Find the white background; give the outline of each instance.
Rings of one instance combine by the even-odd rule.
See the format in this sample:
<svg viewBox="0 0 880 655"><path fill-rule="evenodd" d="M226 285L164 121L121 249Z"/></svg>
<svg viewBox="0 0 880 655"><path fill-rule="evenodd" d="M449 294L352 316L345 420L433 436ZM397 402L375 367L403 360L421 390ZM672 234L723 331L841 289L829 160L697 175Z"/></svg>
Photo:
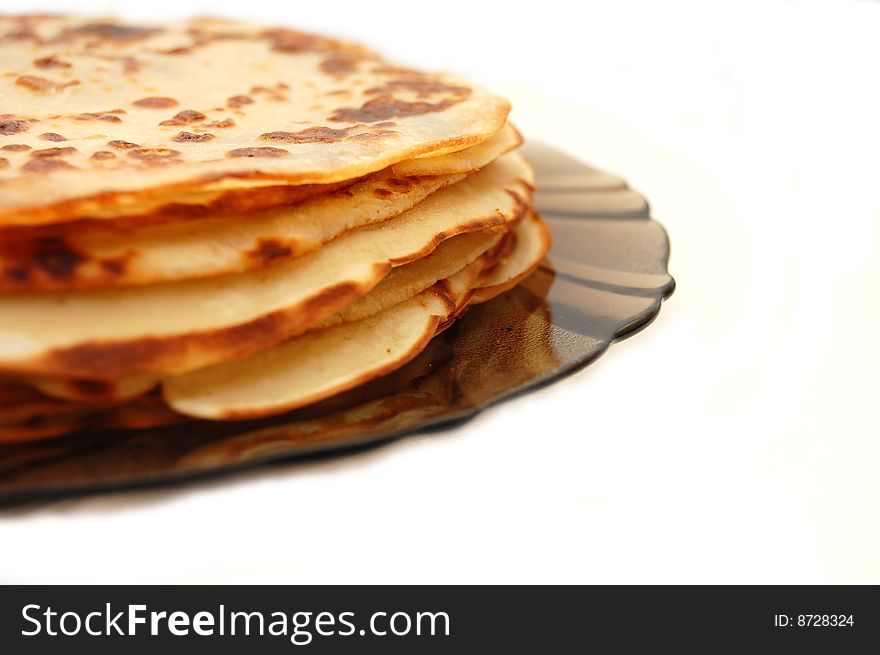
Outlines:
<svg viewBox="0 0 880 655"><path fill-rule="evenodd" d="M547 141L624 176L651 200L654 214L669 230L678 289L653 325L574 377L485 413L460 430L407 439L365 454L255 472L183 489L117 494L0 514L0 576L4 581L169 582L880 582L880 433L876 403L880 355L880 3L872 2L478 2L255 2L140 1L75 3L79 10L139 16L223 14L319 30L364 41L403 63L461 73L512 98L513 118L529 137ZM5 2L2 9L68 9L74 2Z"/></svg>

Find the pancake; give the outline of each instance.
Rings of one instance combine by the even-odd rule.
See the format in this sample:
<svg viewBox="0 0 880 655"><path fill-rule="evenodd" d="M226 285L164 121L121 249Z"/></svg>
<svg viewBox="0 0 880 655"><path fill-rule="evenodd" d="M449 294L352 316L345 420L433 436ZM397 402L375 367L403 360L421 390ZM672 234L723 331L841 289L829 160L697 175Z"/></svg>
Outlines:
<svg viewBox="0 0 880 655"><path fill-rule="evenodd" d="M159 379L152 375L140 375L136 374L108 381L104 380L65 378L55 378L43 376L24 378L20 383L29 385L46 396L57 399L78 402L101 404L116 404L146 394L158 386Z"/></svg>
<svg viewBox="0 0 880 655"><path fill-rule="evenodd" d="M72 403L47 398L33 389L10 382L0 384L0 441L12 440L17 432L22 440L51 436L57 432L51 425L58 422L57 417L69 416L86 412L94 412L102 407L94 404Z"/></svg>
<svg viewBox="0 0 880 655"><path fill-rule="evenodd" d="M329 184L292 185L260 180L222 180L179 192L141 198L119 207L104 207L97 201L90 203L83 201L80 213L66 218L62 215L56 222L46 221L35 221L31 224L0 224L0 239L12 239L26 237L32 229L37 234L40 228L57 229L64 227L70 230L89 229L90 223L99 223L112 220L113 228L130 229L174 221L236 213L245 214L267 209L294 204L313 196L331 192L350 185L354 180L346 180Z"/></svg>
<svg viewBox="0 0 880 655"><path fill-rule="evenodd" d="M515 245L508 257L495 268L480 284L471 300L473 304L483 303L518 285L535 270L549 251L551 244L551 235L549 229L535 211L529 211L516 227L512 235L515 239Z"/></svg>
<svg viewBox="0 0 880 655"><path fill-rule="evenodd" d="M229 276L124 289L68 293L0 295L0 370L7 372L108 379L139 372L178 373L255 352L298 334L367 293L394 267L424 257L444 240L459 234L496 229L502 231L519 219L530 200L531 168L517 153L508 154L457 184L433 194L411 210L391 220L350 231L310 255L280 263L262 270Z"/></svg>
<svg viewBox="0 0 880 655"><path fill-rule="evenodd" d="M93 213L124 212L125 206L191 191L222 180L267 180L297 185L331 183L355 179L420 155L443 155L485 142L503 128L509 108L509 102L456 78L393 66L365 47L291 30L217 19L198 19L162 25L147 25L57 16L0 16L0 94L4 98L0 130L1 181L0 225L31 225L74 220Z"/></svg>
<svg viewBox="0 0 880 655"><path fill-rule="evenodd" d="M147 220L144 226L119 225L117 221L79 221L56 225L0 231L0 292L68 290L121 287L224 275L256 269L315 250L348 229L380 222L414 207L432 193L463 179L465 175L480 169L517 145L519 135L508 125L499 136L479 146L480 153L469 155L470 149L438 158L453 163L439 165L446 173L428 176L402 177L388 169L331 192L316 195L292 205L248 214L217 210L195 220L181 209L176 221ZM173 213L167 208L163 216L170 217Z"/></svg>
<svg viewBox="0 0 880 655"><path fill-rule="evenodd" d="M496 259L496 249L510 234L499 235L493 232L478 232L454 237L446 241L426 257L396 268L366 295L320 322L316 328L364 319L403 301L432 286L439 281L450 277L481 256L487 256L487 261L494 263Z"/></svg>
<svg viewBox="0 0 880 655"><path fill-rule="evenodd" d="M423 350L433 336L463 309L487 263L478 259L459 272L411 298L363 319L313 331L245 359L224 363L163 381L163 396L170 408L182 414L198 418L220 420L252 418L277 414L308 405L367 382L401 367Z"/></svg>
<svg viewBox="0 0 880 655"><path fill-rule="evenodd" d="M13 412L0 407L0 443L8 443L37 440L55 437L86 428L95 430L112 428L131 429L141 429L178 423L187 419L167 408L157 395L140 397L126 404L112 407L100 404L78 403L67 403L59 400L43 399L29 403L18 408Z"/></svg>
<svg viewBox="0 0 880 655"><path fill-rule="evenodd" d="M103 207L97 202L75 220L67 219L62 222L36 226L0 225L0 243L14 241L30 242L60 233L66 237L92 231L134 231L142 227L177 221L233 215L251 214L259 211L293 205L307 199L345 188L374 177L385 179L404 176L395 172L390 168L357 179L325 184L298 185L280 184L271 180L222 180L187 191L149 197L120 207ZM517 147L521 140L517 131L510 125L506 125L492 138L476 146L445 155L423 159L412 176L449 176L472 173ZM0 279L0 284L15 283L14 268L0 262L0 270L8 269L7 276L10 280ZM88 260L89 251L74 251L75 256Z"/></svg>
<svg viewBox="0 0 880 655"><path fill-rule="evenodd" d="M510 234L502 235L478 232L453 237L443 242L429 255L414 262L397 267L366 295L320 322L315 329L363 319L401 302L432 286L440 280L451 276L473 261L487 254L494 262L498 247ZM153 375L134 375L111 380L53 378L36 376L13 381L19 384L29 386L47 396L58 399L91 403L119 403L152 391L159 383L160 379Z"/></svg>
<svg viewBox="0 0 880 655"><path fill-rule="evenodd" d="M349 229L384 221L414 207L434 191L464 179L464 174L406 179L381 172L333 193L316 196L295 205L244 216L238 214L177 221L128 230L104 222L82 229L77 223L29 230L27 234L5 241L0 238L0 291L45 291L124 287L233 274L257 269L311 252Z"/></svg>
<svg viewBox="0 0 880 655"><path fill-rule="evenodd" d="M419 157L396 164L391 167L395 175L406 176L422 176L445 175L467 172L481 168L502 155L522 145L522 137L513 125L507 123L493 138L478 145L453 153L439 156Z"/></svg>

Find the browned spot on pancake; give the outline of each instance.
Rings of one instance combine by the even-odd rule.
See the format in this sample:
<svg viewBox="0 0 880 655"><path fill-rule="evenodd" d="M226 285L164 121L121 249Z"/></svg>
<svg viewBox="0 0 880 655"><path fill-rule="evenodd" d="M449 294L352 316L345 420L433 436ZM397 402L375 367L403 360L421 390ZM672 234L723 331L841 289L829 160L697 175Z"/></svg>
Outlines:
<svg viewBox="0 0 880 655"><path fill-rule="evenodd" d="M261 94L265 96L270 100L275 101L283 101L287 99L285 94L280 91L288 86L280 83L273 87L261 86L263 85L253 86L250 90L250 94Z"/></svg>
<svg viewBox="0 0 880 655"><path fill-rule="evenodd" d="M416 93L418 97L425 98L434 95L450 95L463 98L471 95L471 90L467 87L447 84L441 81L422 77L411 77L392 80L380 86L371 88L365 91L365 95L382 95L399 91L408 91Z"/></svg>
<svg viewBox="0 0 880 655"><path fill-rule="evenodd" d="M244 95L237 95L231 97L227 99L227 105L228 107L237 109L245 105L253 104L254 100L250 96Z"/></svg>
<svg viewBox="0 0 880 655"><path fill-rule="evenodd" d="M164 109L174 107L179 104L175 99L168 97L145 97L133 102L133 105L141 108Z"/></svg>
<svg viewBox="0 0 880 655"><path fill-rule="evenodd" d="M87 24L66 30L62 36L93 36L102 39L121 41L125 41L145 38L157 34L163 30L159 28L140 27L107 22L99 22Z"/></svg>
<svg viewBox="0 0 880 655"><path fill-rule="evenodd" d="M501 240L499 242L487 256L491 259L496 260L496 263L501 260L509 256L515 249L517 238L515 231L511 230L502 236Z"/></svg>
<svg viewBox="0 0 880 655"><path fill-rule="evenodd" d="M294 132L279 131L266 133L260 136L260 140L275 141L287 143L328 143L340 141L346 137L348 133L349 129L334 129L321 126L317 126Z"/></svg>
<svg viewBox="0 0 880 655"><path fill-rule="evenodd" d="M302 331L310 325L362 295L362 291L356 284L348 282L332 287L311 298L293 311L279 310L243 324L214 331L170 337L145 337L131 342L88 342L50 352L44 361L50 370L62 371L85 377L107 378L138 371L155 370L196 353L220 354L224 359L242 357L271 346ZM207 361L217 361L215 356ZM206 363L204 357L200 363Z"/></svg>
<svg viewBox="0 0 880 655"><path fill-rule="evenodd" d="M17 267L11 267L3 270L3 273L6 278L14 283L20 283L29 280L29 271L27 268Z"/></svg>
<svg viewBox="0 0 880 655"><path fill-rule="evenodd" d="M29 122L24 120L13 119L11 120L0 120L0 134L5 135L11 135L27 131L30 126Z"/></svg>
<svg viewBox="0 0 880 655"><path fill-rule="evenodd" d="M385 188L377 188L373 190L373 195L378 198L383 199L389 197L394 193L390 190Z"/></svg>
<svg viewBox="0 0 880 655"><path fill-rule="evenodd" d="M170 48L156 51L161 54L168 55L181 55L190 53L192 50L192 48L182 46Z"/></svg>
<svg viewBox="0 0 880 655"><path fill-rule="evenodd" d="M423 75L423 73L410 68L386 64L382 64L371 69L371 72L384 75L391 75L410 76L417 77Z"/></svg>
<svg viewBox="0 0 880 655"><path fill-rule="evenodd" d="M364 143L368 143L379 144L398 134L396 131L382 129L380 130L370 131L352 135L348 140Z"/></svg>
<svg viewBox="0 0 880 655"><path fill-rule="evenodd" d="M140 61L134 57L130 56L126 56L126 57L119 58L123 65L123 72L130 75L136 73L141 69L142 65Z"/></svg>
<svg viewBox="0 0 880 655"><path fill-rule="evenodd" d="M261 36L270 40L273 50L289 53L299 53L311 51L331 50L340 47L340 43L327 38L283 28L265 30Z"/></svg>
<svg viewBox="0 0 880 655"><path fill-rule="evenodd" d="M403 192L411 190L415 184L411 181L406 179L398 178L387 178L386 183L399 191Z"/></svg>
<svg viewBox="0 0 880 655"><path fill-rule="evenodd" d="M126 256L119 256L121 257L104 259L99 262L103 270L109 274L115 276L120 276L124 274L127 268L128 260Z"/></svg>
<svg viewBox="0 0 880 655"><path fill-rule="evenodd" d="M113 153L108 151L97 151L91 155L91 159L100 161L105 160L113 159L117 156Z"/></svg>
<svg viewBox="0 0 880 655"><path fill-rule="evenodd" d="M215 28L211 28L205 29L197 25L186 29L187 33L192 37L192 42L185 47L191 51L195 49L218 41L231 40L253 40L254 34L245 31L233 29L227 29L219 30Z"/></svg>
<svg viewBox="0 0 880 655"><path fill-rule="evenodd" d="M235 122L232 118L228 118L223 120L207 122L203 124L204 127L221 128L221 129L230 128L235 126Z"/></svg>
<svg viewBox="0 0 880 655"><path fill-rule="evenodd" d="M3 157L0 157L0 169L8 168L9 164L9 160Z"/></svg>
<svg viewBox="0 0 880 655"><path fill-rule="evenodd" d="M129 142L122 140L112 140L107 142L107 145L113 148L120 150L128 150L141 147L140 145L135 143Z"/></svg>
<svg viewBox="0 0 880 655"><path fill-rule="evenodd" d="M518 206L522 206L525 202L524 197L517 192L511 189L505 189L505 193L511 197ZM522 180L518 180L522 185L529 189L532 189L532 187ZM531 195L527 193L527 196Z"/></svg>
<svg viewBox="0 0 880 655"><path fill-rule="evenodd" d="M60 91L67 87L80 84L79 80L73 80L68 82L62 83L55 82L46 78L30 75L21 75L16 80L16 84L38 93L50 93Z"/></svg>
<svg viewBox="0 0 880 655"><path fill-rule="evenodd" d="M166 162L175 159L180 156L180 152L172 149L159 147L160 148L138 148L132 149L127 152L127 156L147 162Z"/></svg>
<svg viewBox="0 0 880 655"><path fill-rule="evenodd" d="M33 65L38 68L44 69L59 68L70 68L72 64L60 60L54 55L53 55L33 60Z"/></svg>
<svg viewBox="0 0 880 655"><path fill-rule="evenodd" d="M106 381L90 379L72 379L67 382L77 391L82 394L89 395L104 395L112 392L112 383Z"/></svg>
<svg viewBox="0 0 880 655"><path fill-rule="evenodd" d="M64 156L76 153L77 149L74 147L55 147L45 149L35 150L30 153L31 158L50 158Z"/></svg>
<svg viewBox="0 0 880 655"><path fill-rule="evenodd" d="M378 96L368 101L358 108L341 108L333 112L329 120L334 121L339 121L373 123L387 120L391 118L416 116L431 113L444 111L459 103L461 99L447 98L435 103L421 101L409 102L397 100L391 94Z"/></svg>
<svg viewBox="0 0 880 655"><path fill-rule="evenodd" d="M290 257L293 253L292 248L277 239L268 238L260 240L255 248L247 252L247 256L251 259L263 265L267 265L277 259Z"/></svg>
<svg viewBox="0 0 880 655"><path fill-rule="evenodd" d="M451 85L435 79L430 79L423 76L412 76L405 78L392 80L383 85L368 89L365 94L375 96L358 108L342 108L335 111L330 120L374 123L396 117L416 116L446 110L469 97L471 91L468 87ZM447 96L434 102L420 101L411 102L398 99L394 94L402 91L414 93L420 98L426 98L437 95Z"/></svg>
<svg viewBox="0 0 880 655"><path fill-rule="evenodd" d="M74 167L64 160L50 157L49 158L41 157L42 158L33 159L29 161L22 166L22 170L38 173L50 172L55 170L66 169L74 169Z"/></svg>
<svg viewBox="0 0 880 655"><path fill-rule="evenodd" d="M77 266L86 261L85 257L62 238L54 237L42 237L18 243L1 243L0 250L2 256L4 277L16 282L22 282L33 276L42 276L57 281L71 279Z"/></svg>
<svg viewBox="0 0 880 655"><path fill-rule="evenodd" d="M272 46L273 50L292 53L303 52L310 50L314 42L309 35L291 30L277 29L268 30L264 33L272 42Z"/></svg>
<svg viewBox="0 0 880 655"><path fill-rule="evenodd" d="M35 414L29 416L22 421L21 426L25 428L34 429L40 429L51 424L52 417L41 414Z"/></svg>
<svg viewBox="0 0 880 655"><path fill-rule="evenodd" d="M212 134L208 133L198 134L182 131L170 139L176 142L204 142L212 140L216 137Z"/></svg>
<svg viewBox="0 0 880 655"><path fill-rule="evenodd" d="M57 142L66 141L66 139L63 135L56 133L49 132L47 133L40 134L38 138L42 140Z"/></svg>
<svg viewBox="0 0 880 655"><path fill-rule="evenodd" d="M289 156L289 152L283 149L271 147L250 147L236 149L229 151L226 156L231 158L242 157L257 157L280 158Z"/></svg>
<svg viewBox="0 0 880 655"><path fill-rule="evenodd" d="M171 119L159 123L159 125L177 126L180 125L196 123L205 120L206 118L205 114L191 109L187 109L179 112Z"/></svg>
<svg viewBox="0 0 880 655"><path fill-rule="evenodd" d="M0 150L12 152L21 152L31 150L31 146L26 144L10 144L3 146Z"/></svg>
<svg viewBox="0 0 880 655"><path fill-rule="evenodd" d="M333 56L323 60L320 64L320 68L323 72L331 75L342 76L351 74L357 71L358 64L360 60L356 57L352 56Z"/></svg>
<svg viewBox="0 0 880 655"><path fill-rule="evenodd" d="M101 121L115 123L121 123L122 121L116 114L121 110L115 110L111 112L86 112L74 115L73 118L77 120L88 121Z"/></svg>

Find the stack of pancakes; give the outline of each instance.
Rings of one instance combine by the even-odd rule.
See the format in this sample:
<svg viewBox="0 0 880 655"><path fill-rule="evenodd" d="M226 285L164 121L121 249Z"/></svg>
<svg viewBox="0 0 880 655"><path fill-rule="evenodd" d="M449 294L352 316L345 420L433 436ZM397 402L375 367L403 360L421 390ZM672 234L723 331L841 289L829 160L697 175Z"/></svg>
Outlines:
<svg viewBox="0 0 880 655"><path fill-rule="evenodd" d="M517 150L522 138L507 120L508 102L456 78L398 67L357 45L295 31L205 18L171 25L148 25L48 16L0 17L0 286L0 441L40 438L87 427L146 427L190 418L228 420L268 416L303 407L395 370L415 356L471 304L484 302L515 285L535 268L549 248L549 231L530 208L534 176Z"/></svg>

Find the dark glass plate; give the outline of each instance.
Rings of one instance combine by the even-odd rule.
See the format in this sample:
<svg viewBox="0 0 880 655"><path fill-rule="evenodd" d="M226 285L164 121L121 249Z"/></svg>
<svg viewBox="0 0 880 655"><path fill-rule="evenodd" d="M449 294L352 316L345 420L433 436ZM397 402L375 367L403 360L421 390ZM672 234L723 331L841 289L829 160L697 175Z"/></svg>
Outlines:
<svg viewBox="0 0 880 655"><path fill-rule="evenodd" d="M554 242L549 260L518 287L488 303L471 308L454 326L435 339L424 353L396 373L311 407L267 420L231 423L192 422L170 427L136 431L87 431L47 441L0 446L0 502L7 505L41 498L184 481L281 460L334 453L375 444L410 433L465 420L495 402L559 378L593 361L614 341L645 327L658 313L662 300L671 294L675 283L666 270L670 244L662 227L650 218L647 202L616 176L593 169L554 149L532 143L523 149L537 170L538 186L536 205L552 230Z"/></svg>

